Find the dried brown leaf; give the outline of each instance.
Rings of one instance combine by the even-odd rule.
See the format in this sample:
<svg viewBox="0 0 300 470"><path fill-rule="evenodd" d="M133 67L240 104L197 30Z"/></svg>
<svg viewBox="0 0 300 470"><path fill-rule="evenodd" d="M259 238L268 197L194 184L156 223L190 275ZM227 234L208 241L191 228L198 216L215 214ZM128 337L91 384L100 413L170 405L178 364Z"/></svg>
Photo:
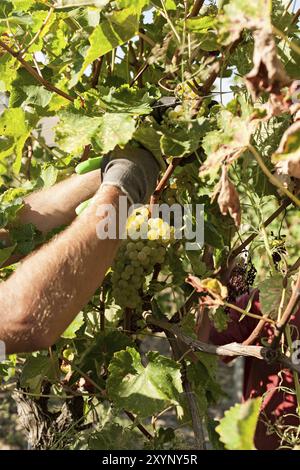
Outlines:
<svg viewBox="0 0 300 470"><path fill-rule="evenodd" d="M241 220L241 211L239 197L238 193L235 187L229 178L227 173L227 169L224 165L222 168L222 174L220 182L218 189L219 191L218 202L222 215L230 214L234 221L236 226L239 227Z"/></svg>
<svg viewBox="0 0 300 470"><path fill-rule="evenodd" d="M276 164L276 169L279 174L286 175L300 179L300 120L296 120L286 131L283 135L279 146L277 150L272 157L272 162Z"/></svg>
<svg viewBox="0 0 300 470"><path fill-rule="evenodd" d="M291 84L291 80L287 74L282 63L278 57L276 46L272 31L270 27L265 27L254 31L254 42L255 42L253 59L254 67L246 77L246 83L253 99L257 99L261 92L265 91L276 94L280 94L281 88Z"/></svg>

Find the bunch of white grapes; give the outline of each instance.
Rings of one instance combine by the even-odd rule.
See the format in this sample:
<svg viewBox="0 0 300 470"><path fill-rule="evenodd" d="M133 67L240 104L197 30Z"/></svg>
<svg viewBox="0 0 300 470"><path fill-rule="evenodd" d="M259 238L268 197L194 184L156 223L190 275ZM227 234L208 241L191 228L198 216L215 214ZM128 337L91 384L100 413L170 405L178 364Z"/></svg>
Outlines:
<svg viewBox="0 0 300 470"><path fill-rule="evenodd" d="M143 207L135 210L129 218L126 225L127 237L119 249L116 260L113 266L112 283L112 293L117 304L124 308L129 308L136 309L141 308L142 304L141 295L146 276L153 272L155 265L164 263L168 244L173 240L173 228L167 223L160 218L151 218L148 207Z"/></svg>

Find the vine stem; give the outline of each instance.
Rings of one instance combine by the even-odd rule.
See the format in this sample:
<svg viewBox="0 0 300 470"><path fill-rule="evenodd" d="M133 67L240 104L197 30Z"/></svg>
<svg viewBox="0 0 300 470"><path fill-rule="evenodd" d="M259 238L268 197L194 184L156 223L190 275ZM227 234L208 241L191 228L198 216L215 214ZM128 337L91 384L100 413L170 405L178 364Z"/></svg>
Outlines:
<svg viewBox="0 0 300 470"><path fill-rule="evenodd" d="M204 3L204 0L196 0L189 15L186 17L189 18L196 17L198 14Z"/></svg>
<svg viewBox="0 0 300 470"><path fill-rule="evenodd" d="M270 217L264 221L262 225L266 227L274 220L288 207L290 203L290 199L286 198L287 199L284 199L282 203ZM235 249L231 252L230 259L234 259L258 236L258 233L253 233L243 242Z"/></svg>
<svg viewBox="0 0 300 470"><path fill-rule="evenodd" d="M274 337L272 341L271 346L273 349L277 348L279 342L282 334L285 328L296 308L300 300L300 269L299 269L297 278L295 286L294 286L292 294L287 306L281 318L277 324L276 323L276 328Z"/></svg>
<svg viewBox="0 0 300 470"><path fill-rule="evenodd" d="M39 29L30 41L27 46L24 47L20 52L23 56L39 37L45 28L49 21L54 11L54 7L52 5L49 10L47 15L44 20L40 28Z"/></svg>
<svg viewBox="0 0 300 470"><path fill-rule="evenodd" d="M129 411L124 409L123 411L133 423L135 423L137 427L148 440L153 440L154 438L142 424L138 422L136 422L136 419L134 415Z"/></svg>
<svg viewBox="0 0 300 470"><path fill-rule="evenodd" d="M202 422L202 418L200 414L196 396L188 379L187 375L186 362L182 360L183 355L187 352L183 352L183 349L180 344L176 339L174 333L170 331L164 330L165 334L169 341L169 343L173 353L174 359L179 362L180 360L181 368L181 372L182 384L187 400L192 420L192 425L194 433L195 439L196 449L201 450L205 450L205 440L203 430Z"/></svg>
<svg viewBox="0 0 300 470"><path fill-rule="evenodd" d="M272 184L273 184L283 192L299 207L300 207L300 200L286 188L282 185L278 179L271 173L264 163L262 158L255 148L250 144L248 144L248 148L255 158L257 162L266 176L268 177Z"/></svg>
<svg viewBox="0 0 300 470"><path fill-rule="evenodd" d="M59 95L72 102L74 102L75 98L53 85L41 76L38 73L28 62L23 59L21 52L17 52L5 43L0 40L0 46L20 62L22 66L26 69L28 73L34 77L38 82L48 90L53 92Z"/></svg>
<svg viewBox="0 0 300 470"><path fill-rule="evenodd" d="M173 333L177 339L189 347L193 351L198 351L219 356L236 357L238 356L251 357L271 363L276 362L280 363L291 370L300 373L300 364L293 363L291 359L285 355L280 353L280 351L271 349L271 345L267 347L261 346L248 346L236 342L218 346L200 341L192 338L184 333L177 325L171 325L168 321L156 318L147 311L144 316L147 323L158 326L164 330Z"/></svg>
<svg viewBox="0 0 300 470"><path fill-rule="evenodd" d="M151 198L150 205L156 204L158 201L160 197L170 178L174 172L180 161L180 158L174 158L168 166L163 176L159 182Z"/></svg>
<svg viewBox="0 0 300 470"><path fill-rule="evenodd" d="M257 320L270 323L275 324L275 321L269 318L263 317L259 315L254 314L243 309L233 304L226 302L224 302L224 306L229 308L235 310L245 316L248 316Z"/></svg>

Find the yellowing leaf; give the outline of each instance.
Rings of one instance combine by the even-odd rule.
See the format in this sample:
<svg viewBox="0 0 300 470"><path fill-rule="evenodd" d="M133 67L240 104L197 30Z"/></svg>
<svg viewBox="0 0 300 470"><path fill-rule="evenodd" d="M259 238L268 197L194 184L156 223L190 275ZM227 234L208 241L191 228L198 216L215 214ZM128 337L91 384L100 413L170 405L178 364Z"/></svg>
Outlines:
<svg viewBox="0 0 300 470"><path fill-rule="evenodd" d="M0 147L0 160L5 158L10 155L15 154L16 158L14 163L13 168L16 173L20 171L23 147L30 133L30 129L26 120L25 112L20 108L7 108L0 117L0 135L6 138L2 145Z"/></svg>
<svg viewBox="0 0 300 470"><path fill-rule="evenodd" d="M216 428L217 433L220 435L220 440L225 444L225 448L229 450L255 450L254 437L258 419L262 399L259 397L257 398L248 400L244 403L235 405L225 412L225 414Z"/></svg>
<svg viewBox="0 0 300 470"><path fill-rule="evenodd" d="M222 215L230 214L234 221L237 227L241 224L241 210L240 205L239 196L235 187L228 177L226 166L222 166L222 176L217 191L219 191L218 202Z"/></svg>
<svg viewBox="0 0 300 470"><path fill-rule="evenodd" d="M276 164L276 167L280 174L288 175L293 177L300 178L300 120L298 120L288 128L286 132L283 135L279 146L277 150L272 157L272 162Z"/></svg>

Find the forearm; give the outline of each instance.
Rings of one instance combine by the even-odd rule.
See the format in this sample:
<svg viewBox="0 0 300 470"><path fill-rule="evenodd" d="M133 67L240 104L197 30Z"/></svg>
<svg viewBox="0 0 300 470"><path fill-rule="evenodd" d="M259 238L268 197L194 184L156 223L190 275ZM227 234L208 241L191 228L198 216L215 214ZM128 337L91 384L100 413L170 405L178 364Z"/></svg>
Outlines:
<svg viewBox="0 0 300 470"><path fill-rule="evenodd" d="M76 216L75 209L82 202L92 197L96 192L100 185L100 171L94 171L83 175L74 175L47 189L34 192L24 198L24 206L20 211L17 218L16 223L21 224L34 224L38 230L45 234L58 227L70 224ZM0 241L6 246L11 245L11 241L9 231L5 230L0 230ZM11 263L17 261L23 257L15 253L6 263Z"/></svg>
<svg viewBox="0 0 300 470"><path fill-rule="evenodd" d="M54 342L65 329L101 284L108 268L112 262L119 244L118 239L99 239L96 234L96 225L106 216L102 205L113 203L118 208L118 204L120 192L114 187L101 190L96 194L94 204L90 207L63 232L24 261L15 273L0 288L0 317L2 321L0 328L0 339L5 341L8 352L23 352L46 347Z"/></svg>
<svg viewBox="0 0 300 470"><path fill-rule="evenodd" d="M96 192L100 185L100 173L98 170L82 175L74 175L48 189L33 193L26 197L24 206L20 212L18 220L21 224L32 223L42 232L46 233L59 226L69 224L75 217L75 209L81 202L92 197Z"/></svg>
<svg viewBox="0 0 300 470"><path fill-rule="evenodd" d="M75 208L82 202L92 197L96 192L100 185L100 173L98 170L82 175L74 175L49 188L29 194L24 200L24 206L20 211L17 218L17 223L24 224L33 223L42 233L46 233L57 227L68 224L76 217ZM0 232L0 240L9 240L8 232L4 230Z"/></svg>

